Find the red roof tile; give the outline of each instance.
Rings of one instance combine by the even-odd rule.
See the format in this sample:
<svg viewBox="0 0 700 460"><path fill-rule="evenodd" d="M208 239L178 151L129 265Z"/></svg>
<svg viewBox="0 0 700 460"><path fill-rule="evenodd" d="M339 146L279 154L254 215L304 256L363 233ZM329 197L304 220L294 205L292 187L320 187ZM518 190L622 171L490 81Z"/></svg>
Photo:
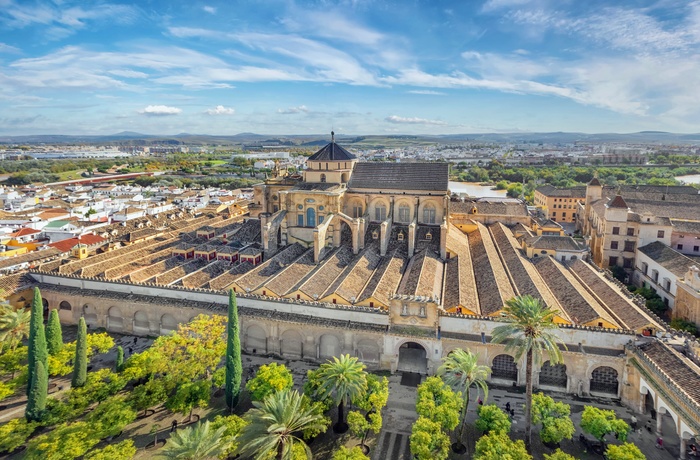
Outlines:
<svg viewBox="0 0 700 460"><path fill-rule="evenodd" d="M67 252L77 244L81 243L85 244L89 246L101 243L108 240L97 235L91 234L80 235L80 238L72 238L64 240L49 244L50 247L57 248L63 252Z"/></svg>

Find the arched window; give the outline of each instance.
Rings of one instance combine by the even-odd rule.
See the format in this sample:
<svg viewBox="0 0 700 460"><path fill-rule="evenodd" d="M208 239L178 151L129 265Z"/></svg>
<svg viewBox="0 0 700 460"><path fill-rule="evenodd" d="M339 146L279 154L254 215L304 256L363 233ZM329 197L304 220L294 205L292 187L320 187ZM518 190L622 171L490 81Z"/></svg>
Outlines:
<svg viewBox="0 0 700 460"><path fill-rule="evenodd" d="M363 208L361 203L359 202L354 202L352 206L352 217L354 218L358 218L362 217L363 213Z"/></svg>
<svg viewBox="0 0 700 460"><path fill-rule="evenodd" d="M423 209L423 223L428 224L435 224L436 216L436 212L435 207L431 204L426 204Z"/></svg>
<svg viewBox="0 0 700 460"><path fill-rule="evenodd" d="M403 203L399 206L398 213L398 221L404 223L408 223L410 220L410 209L408 205L404 203Z"/></svg>
<svg viewBox="0 0 700 460"><path fill-rule="evenodd" d="M384 203L380 203L375 206L375 220L384 222L382 221L386 220L386 217L387 213L387 209Z"/></svg>
<svg viewBox="0 0 700 460"><path fill-rule="evenodd" d="M306 215L306 221L307 219L306 226L309 227L315 227L316 225L316 220L315 209L313 208L307 208Z"/></svg>
<svg viewBox="0 0 700 460"><path fill-rule="evenodd" d="M321 174L320 178L320 182L323 183L327 182L326 181L326 176L325 174Z"/></svg>

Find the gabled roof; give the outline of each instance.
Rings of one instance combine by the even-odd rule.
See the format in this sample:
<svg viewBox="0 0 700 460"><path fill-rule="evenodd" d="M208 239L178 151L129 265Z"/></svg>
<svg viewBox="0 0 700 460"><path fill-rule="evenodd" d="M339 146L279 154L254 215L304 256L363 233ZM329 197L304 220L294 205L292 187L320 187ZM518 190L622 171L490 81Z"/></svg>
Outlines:
<svg viewBox="0 0 700 460"><path fill-rule="evenodd" d="M11 234L11 236L16 238L18 237L30 235L38 233L41 231L29 228L22 228L15 232L15 233Z"/></svg>
<svg viewBox="0 0 700 460"><path fill-rule="evenodd" d="M608 207L613 208L622 208L626 209L629 207L621 195L616 195L614 199L608 204Z"/></svg>
<svg viewBox="0 0 700 460"><path fill-rule="evenodd" d="M358 162L348 184L348 189L379 189L402 190L418 190L448 192L448 163L391 163L369 162Z"/></svg>
<svg viewBox="0 0 700 460"><path fill-rule="evenodd" d="M68 224L72 223L66 220L57 220L55 221L50 222L43 228L60 228Z"/></svg>
<svg viewBox="0 0 700 460"><path fill-rule="evenodd" d="M96 245L101 243L107 241L106 239L94 234L86 234L81 236L78 238L71 238L53 243L49 244L48 246L59 250L63 253L70 251L72 248L78 244L84 244L88 246Z"/></svg>
<svg viewBox="0 0 700 460"><path fill-rule="evenodd" d="M650 258L654 262L665 268L678 277L682 278L692 265L700 265L700 261L689 257L673 249L658 241L646 245L638 248L639 251Z"/></svg>
<svg viewBox="0 0 700 460"><path fill-rule="evenodd" d="M332 141L307 159L307 161L347 161L356 159L355 156L344 148Z"/></svg>
<svg viewBox="0 0 700 460"><path fill-rule="evenodd" d="M600 186L602 185L598 179L597 177L593 177L591 181L587 184L590 186Z"/></svg>

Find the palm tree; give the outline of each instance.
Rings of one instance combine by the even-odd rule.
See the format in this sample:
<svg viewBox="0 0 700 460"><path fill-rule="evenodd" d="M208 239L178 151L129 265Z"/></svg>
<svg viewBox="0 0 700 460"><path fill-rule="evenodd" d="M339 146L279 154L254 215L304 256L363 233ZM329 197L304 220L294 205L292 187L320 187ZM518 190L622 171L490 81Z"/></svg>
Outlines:
<svg viewBox="0 0 700 460"><path fill-rule="evenodd" d="M488 386L486 382L491 370L488 366L478 365L478 356L470 351L462 349L456 349L443 359L443 363L438 369L437 374L442 377L444 381L454 389L462 392L465 401L462 411L462 420L458 442L461 442L464 427L470 398L470 391L471 387L477 388L477 397L482 390L484 394L484 401L488 396Z"/></svg>
<svg viewBox="0 0 700 460"><path fill-rule="evenodd" d="M227 447L223 437L222 437L227 427L223 426L216 430L212 429L209 421L203 422L199 422L193 426L177 431L172 435L166 444L162 452L163 457L169 459L191 460L206 459L216 459Z"/></svg>
<svg viewBox="0 0 700 460"><path fill-rule="evenodd" d="M325 428L322 414L314 414L310 401L295 390L282 390L269 395L261 402L253 401L254 408L247 412L244 418L247 422L237 440L238 444L238 453L245 456L251 456L256 460L268 459L271 454L275 453L276 460L291 460L294 445L301 445L310 460L311 452L308 446L296 434L308 429L315 430L320 430Z"/></svg>
<svg viewBox="0 0 700 460"><path fill-rule="evenodd" d="M562 363L563 359L557 343L564 343L553 333L559 328L554 319L558 311L548 308L537 299L527 295L516 297L507 301L503 311L505 315L505 320L509 323L493 328L492 337L492 343L506 343L506 352L514 352L516 360L520 360L526 354L526 403L525 408L526 436L525 440L528 450L530 450L532 425L531 417L532 395L533 386L532 379L533 363L539 365L543 355L546 351L551 365Z"/></svg>
<svg viewBox="0 0 700 460"><path fill-rule="evenodd" d="M317 372L317 377L320 384L316 391L316 395L322 399L331 398L338 407L338 420L333 430L337 433L344 433L349 429L345 420L344 411L345 405L360 398L367 390L367 376L364 363L358 362L358 358L345 354L328 361L320 366Z"/></svg>
<svg viewBox="0 0 700 460"><path fill-rule="evenodd" d="M31 314L28 309L22 308L16 310L8 304L0 305L0 352L4 344L8 344L12 351L25 338L29 336L29 327Z"/></svg>

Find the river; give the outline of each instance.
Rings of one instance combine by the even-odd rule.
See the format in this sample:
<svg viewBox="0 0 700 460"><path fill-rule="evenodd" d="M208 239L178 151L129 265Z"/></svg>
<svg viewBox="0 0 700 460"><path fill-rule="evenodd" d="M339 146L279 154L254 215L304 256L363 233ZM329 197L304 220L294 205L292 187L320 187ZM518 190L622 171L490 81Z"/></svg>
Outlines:
<svg viewBox="0 0 700 460"><path fill-rule="evenodd" d="M675 179L681 182L688 184L700 184L700 174L695 174L697 175L691 175L679 176L675 177Z"/></svg>
<svg viewBox="0 0 700 460"><path fill-rule="evenodd" d="M489 186L483 186L478 183L464 182L457 182L449 181L449 188L451 193L466 193L473 197L506 197L507 190L496 190Z"/></svg>

